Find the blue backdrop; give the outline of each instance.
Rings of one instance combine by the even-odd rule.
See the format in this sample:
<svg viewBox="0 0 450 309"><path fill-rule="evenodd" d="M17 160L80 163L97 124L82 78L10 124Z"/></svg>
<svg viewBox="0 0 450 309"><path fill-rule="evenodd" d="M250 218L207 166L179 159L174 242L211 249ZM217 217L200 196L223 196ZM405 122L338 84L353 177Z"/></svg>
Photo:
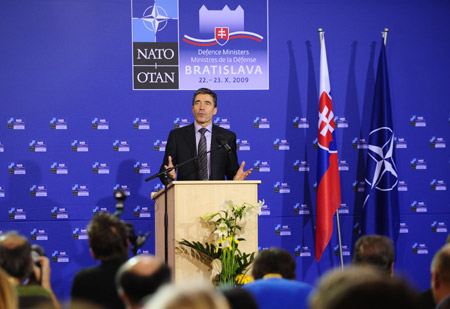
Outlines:
<svg viewBox="0 0 450 309"><path fill-rule="evenodd" d="M450 155L446 143L449 139L450 109L445 95L450 81L450 19L450 3L444 0L386 1L269 1L269 90L249 91L219 91L217 122L226 119L240 141L239 160L246 160L246 166L255 168L249 179L260 180L259 197L268 204L259 220L259 248L279 246L295 254L298 266L297 279L313 283L323 272L338 264L336 231L319 264L314 261L314 225L317 154L314 145L317 133L319 60L319 26L325 30L334 111L338 127L336 131L341 174L342 203L340 213L345 262L350 262L352 245L357 238L361 211L366 153L365 147L369 131L376 65L380 49L381 31L388 26L387 54L394 125L397 136L397 164L401 189L399 193L401 226L395 271L409 277L418 289L428 288L430 280L429 267L433 254L445 243L450 216L450 200L446 185L449 181ZM131 2L121 0L74 0L58 1L2 0L0 6L0 111L0 231L17 230L45 248L48 256L52 258L52 279L55 291L61 299L68 299L73 275L81 268L95 263L89 253L85 232L86 225L95 211L114 211L113 188L123 188L130 192L122 218L134 223L137 231L153 233L141 251L154 252L154 237L162 231L154 231L153 205L149 193L162 187L157 180L145 183L143 179L158 170L162 160L164 142L177 119L192 121L191 102L193 91L133 91L131 20ZM248 0L245 6L260 5L265 1ZM238 1L220 2L234 8ZM145 7L153 2L140 0Z"/></svg>

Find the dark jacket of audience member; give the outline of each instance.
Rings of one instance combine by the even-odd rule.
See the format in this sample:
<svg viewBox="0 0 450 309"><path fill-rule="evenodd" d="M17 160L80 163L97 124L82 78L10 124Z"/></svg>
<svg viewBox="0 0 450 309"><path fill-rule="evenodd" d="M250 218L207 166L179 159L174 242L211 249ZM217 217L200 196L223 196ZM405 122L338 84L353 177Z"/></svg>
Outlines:
<svg viewBox="0 0 450 309"><path fill-rule="evenodd" d="M72 284L71 295L73 305L75 301L83 301L101 305L107 308L116 309L120 309L125 308L124 304L116 291L115 280L115 276L118 269L128 259L128 245L126 225L115 216L105 213L101 213L94 216L87 228L91 253L95 259L100 261L101 265L86 268L81 270L76 274Z"/></svg>

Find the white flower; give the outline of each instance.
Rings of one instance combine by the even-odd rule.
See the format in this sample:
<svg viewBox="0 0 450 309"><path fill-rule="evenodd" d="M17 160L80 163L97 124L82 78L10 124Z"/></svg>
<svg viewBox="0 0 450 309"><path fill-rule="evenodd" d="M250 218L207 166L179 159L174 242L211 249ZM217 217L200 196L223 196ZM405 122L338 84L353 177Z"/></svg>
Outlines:
<svg viewBox="0 0 450 309"><path fill-rule="evenodd" d="M217 213L209 213L205 214L202 218L202 220L207 222L209 221L217 215L219 213L215 212Z"/></svg>
<svg viewBox="0 0 450 309"><path fill-rule="evenodd" d="M228 227L226 223L222 221L217 227L215 231L214 232L216 235L217 233L219 238L223 238L223 237L227 236L228 232Z"/></svg>
<svg viewBox="0 0 450 309"><path fill-rule="evenodd" d="M223 210L228 211L232 210L231 211L235 209L235 204L234 206L233 201L229 200L227 200L219 207Z"/></svg>
<svg viewBox="0 0 450 309"><path fill-rule="evenodd" d="M220 259L214 259L211 263L212 272L211 275L211 279L214 279L218 274L219 276L222 270L222 264Z"/></svg>

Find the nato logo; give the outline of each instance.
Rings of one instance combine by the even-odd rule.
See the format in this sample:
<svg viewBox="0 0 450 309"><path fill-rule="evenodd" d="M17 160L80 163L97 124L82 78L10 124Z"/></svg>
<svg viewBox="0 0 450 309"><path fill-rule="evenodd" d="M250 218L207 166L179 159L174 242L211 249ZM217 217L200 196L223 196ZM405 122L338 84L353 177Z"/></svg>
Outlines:
<svg viewBox="0 0 450 309"><path fill-rule="evenodd" d="M307 119L308 118L300 117L295 117L293 121L293 124L294 128L309 128L309 123Z"/></svg>
<svg viewBox="0 0 450 309"><path fill-rule="evenodd" d="M20 163L15 163L13 162L9 164L8 167L9 174L20 175L25 175L26 173L26 169L24 165Z"/></svg>
<svg viewBox="0 0 450 309"><path fill-rule="evenodd" d="M135 118L133 121L133 127L134 129L143 130L149 130L150 128L150 123L148 119L144 118Z"/></svg>
<svg viewBox="0 0 450 309"><path fill-rule="evenodd" d="M166 148L167 141L162 141L158 139L154 143L154 149L155 151L159 151L164 152Z"/></svg>
<svg viewBox="0 0 450 309"><path fill-rule="evenodd" d="M4 149L5 151L4 145L2 141L0 141L0 152L4 152Z"/></svg>
<svg viewBox="0 0 450 309"><path fill-rule="evenodd" d="M315 138L313 141L313 149L318 149L318 138Z"/></svg>
<svg viewBox="0 0 450 309"><path fill-rule="evenodd" d="M61 163L55 162L51 164L51 173L54 174L64 175L68 174L69 170L68 171L68 167L65 163Z"/></svg>
<svg viewBox="0 0 450 309"><path fill-rule="evenodd" d="M274 186L274 192L277 193L283 194L286 193L290 193L290 188L288 184L286 183L277 182Z"/></svg>
<svg viewBox="0 0 450 309"><path fill-rule="evenodd" d="M427 165L424 159L419 159L413 158L410 163L412 169L421 170L425 170L427 169Z"/></svg>
<svg viewBox="0 0 450 309"><path fill-rule="evenodd" d="M271 213L270 208L268 205L264 204L261 207L261 211L260 215L263 216L270 216Z"/></svg>
<svg viewBox="0 0 450 309"><path fill-rule="evenodd" d="M350 256L350 248L346 245L342 245L342 255L345 256ZM337 244L334 248L334 255L336 256L340 256L339 244L338 246Z"/></svg>
<svg viewBox="0 0 450 309"><path fill-rule="evenodd" d="M151 213L150 212L149 207L143 206L142 207L138 205L134 209L134 217L141 218L149 218L151 217Z"/></svg>
<svg viewBox="0 0 450 309"><path fill-rule="evenodd" d="M445 180L439 180L433 179L430 184L431 190L436 191L446 191L446 185L444 181Z"/></svg>
<svg viewBox="0 0 450 309"><path fill-rule="evenodd" d="M417 116L415 115L410 118L410 125L413 127L426 127L426 121L423 116Z"/></svg>
<svg viewBox="0 0 450 309"><path fill-rule="evenodd" d="M115 140L115 142L113 144L113 149L114 151L123 152L128 152L130 151L130 147L127 141L123 141Z"/></svg>
<svg viewBox="0 0 450 309"><path fill-rule="evenodd" d="M397 137L394 138L395 148L398 149L406 149L407 147L407 143L405 138Z"/></svg>
<svg viewBox="0 0 450 309"><path fill-rule="evenodd" d="M52 260L53 262L64 263L68 263L69 261L69 256L67 252L66 251L62 251L55 250L52 254Z"/></svg>
<svg viewBox="0 0 450 309"><path fill-rule="evenodd" d="M254 164L253 171L258 172L270 172L270 165L267 161L263 161L257 160Z"/></svg>
<svg viewBox="0 0 450 309"><path fill-rule="evenodd" d="M113 187L114 192L116 190L122 190L126 196L130 196L131 193L130 190L127 185L123 185L117 184Z"/></svg>
<svg viewBox="0 0 450 309"><path fill-rule="evenodd" d="M23 119L17 118L10 118L8 121L8 129L17 130L25 130L25 123Z"/></svg>
<svg viewBox="0 0 450 309"><path fill-rule="evenodd" d="M416 243L414 243L413 247L412 245L412 250L413 254L428 254L428 249L426 245L427 244L420 243L422 244Z"/></svg>
<svg viewBox="0 0 450 309"><path fill-rule="evenodd" d="M406 181L402 180L399 180L398 187L398 191L400 191L404 192L408 191L408 189Z"/></svg>
<svg viewBox="0 0 450 309"><path fill-rule="evenodd" d="M48 234L46 230L44 229L39 229L35 228L30 232L30 236L31 240L43 241L47 241L48 239Z"/></svg>
<svg viewBox="0 0 450 309"><path fill-rule="evenodd" d="M268 118L264 117L256 117L253 123L254 128L265 129L269 129L270 127L270 122Z"/></svg>
<svg viewBox="0 0 450 309"><path fill-rule="evenodd" d="M443 222L434 221L431 226L432 232L441 233L447 233L447 227L445 223Z"/></svg>
<svg viewBox="0 0 450 309"><path fill-rule="evenodd" d="M54 130L67 130L68 126L67 125L67 121L63 118L52 118L50 121L50 128Z"/></svg>
<svg viewBox="0 0 450 309"><path fill-rule="evenodd" d="M294 214L303 215L309 215L310 213L310 209L308 205L306 204L302 204L297 202L294 206L293 208L294 212Z"/></svg>
<svg viewBox="0 0 450 309"><path fill-rule="evenodd" d="M89 196L89 190L87 186L85 185L80 185L76 184L72 186L72 195L74 196L85 197Z"/></svg>
<svg viewBox="0 0 450 309"><path fill-rule="evenodd" d="M298 171L303 172L308 171L310 170L309 165L307 162L308 161L304 161L296 160L293 165L294 171Z"/></svg>
<svg viewBox="0 0 450 309"><path fill-rule="evenodd" d="M355 192L364 192L365 190L365 182L363 181L354 181L352 185L354 193Z"/></svg>
<svg viewBox="0 0 450 309"><path fill-rule="evenodd" d="M291 235L291 231L288 225L284 225L278 224L275 228L275 235L280 236L289 236Z"/></svg>
<svg viewBox="0 0 450 309"><path fill-rule="evenodd" d="M349 171L349 166L347 161L345 160L340 160L338 163L338 170L341 171Z"/></svg>
<svg viewBox="0 0 450 309"><path fill-rule="evenodd" d="M357 137L352 140L352 148L355 149L368 149L368 142L363 138L359 138Z"/></svg>
<svg viewBox="0 0 450 309"><path fill-rule="evenodd" d="M71 143L72 149L72 151L77 152L88 152L88 143L85 141L81 141L75 140Z"/></svg>
<svg viewBox="0 0 450 309"><path fill-rule="evenodd" d="M361 226L360 222L356 222L353 227L352 230L353 230L353 234L358 235L362 234L361 233Z"/></svg>
<svg viewBox="0 0 450 309"><path fill-rule="evenodd" d="M47 190L45 186L43 185L33 185L30 189L30 194L31 196L40 197L47 197Z"/></svg>
<svg viewBox="0 0 450 309"><path fill-rule="evenodd" d="M311 257L311 251L309 247L308 246L304 246L298 245L295 249L295 256L302 257Z"/></svg>
<svg viewBox="0 0 450 309"><path fill-rule="evenodd" d="M274 149L277 150L289 150L290 148L288 141L284 139L278 139L278 138L273 142L274 146Z"/></svg>
<svg viewBox="0 0 450 309"><path fill-rule="evenodd" d="M107 207L95 206L92 211L95 216L95 214L104 213L108 213L108 211Z"/></svg>
<svg viewBox="0 0 450 309"><path fill-rule="evenodd" d="M32 140L29 144L30 153L31 152L45 152L47 151L47 147L44 141L40 141Z"/></svg>
<svg viewBox="0 0 450 309"><path fill-rule="evenodd" d="M342 203L342 205L341 203L338 209L339 214L349 214L349 208L347 204L346 203Z"/></svg>
<svg viewBox="0 0 450 309"><path fill-rule="evenodd" d="M227 118L216 117L214 121L214 125L221 127L225 129L230 129L231 127L230 120L231 119Z"/></svg>
<svg viewBox="0 0 450 309"><path fill-rule="evenodd" d="M16 220L26 220L26 211L22 208L16 208L12 207L14 208L10 208L8 212L9 212L9 219Z"/></svg>
<svg viewBox="0 0 450 309"><path fill-rule="evenodd" d="M92 167L93 169L93 173L96 174L108 174L110 173L110 169L107 163L103 163L95 162Z"/></svg>
<svg viewBox="0 0 450 309"><path fill-rule="evenodd" d="M56 206L51 209L51 217L54 219L67 219L69 218L69 214L67 209L64 207L56 207Z"/></svg>
<svg viewBox="0 0 450 309"><path fill-rule="evenodd" d="M437 138L433 136L430 140L430 144L431 148L446 148L446 144L444 138L440 137Z"/></svg>
<svg viewBox="0 0 450 309"><path fill-rule="evenodd" d="M242 140L238 139L236 140L237 146L237 150L244 151L249 151L251 149L250 144L248 141L249 140Z"/></svg>
<svg viewBox="0 0 450 309"><path fill-rule="evenodd" d="M142 250L141 248L137 250L137 255L144 254L151 254L149 250L143 249Z"/></svg>
<svg viewBox="0 0 450 309"><path fill-rule="evenodd" d="M185 126L190 125L190 120L187 118L181 118L177 117L174 121L174 128L181 128Z"/></svg>
<svg viewBox="0 0 450 309"><path fill-rule="evenodd" d="M164 186L160 183L158 183L153 187L152 192L153 193L154 193L158 192L164 188Z"/></svg>
<svg viewBox="0 0 450 309"><path fill-rule="evenodd" d="M412 212L423 213L427 212L427 207L425 203L423 202L412 201L414 202L411 205L411 210Z"/></svg>
<svg viewBox="0 0 450 309"><path fill-rule="evenodd" d="M404 222L400 222L400 226L399 233L404 234L405 234L409 233L409 229L407 224Z"/></svg>
<svg viewBox="0 0 450 309"><path fill-rule="evenodd" d="M335 124L336 124L336 128L348 128L349 124L348 126L348 120L344 117L338 117L336 116L334 120Z"/></svg>
<svg viewBox="0 0 450 309"><path fill-rule="evenodd" d="M102 130L108 130L109 128L109 123L107 119L103 118L94 118L92 121L92 127L93 129Z"/></svg>
<svg viewBox="0 0 450 309"><path fill-rule="evenodd" d="M6 197L5 196L5 191L3 187L1 185L0 188L0 198Z"/></svg>
<svg viewBox="0 0 450 309"><path fill-rule="evenodd" d="M150 174L150 166L145 162L136 162L134 165L134 173L145 174Z"/></svg>
<svg viewBox="0 0 450 309"><path fill-rule="evenodd" d="M74 228L73 231L72 236L73 234L73 239L83 240L87 240L88 238L87 229L85 228Z"/></svg>

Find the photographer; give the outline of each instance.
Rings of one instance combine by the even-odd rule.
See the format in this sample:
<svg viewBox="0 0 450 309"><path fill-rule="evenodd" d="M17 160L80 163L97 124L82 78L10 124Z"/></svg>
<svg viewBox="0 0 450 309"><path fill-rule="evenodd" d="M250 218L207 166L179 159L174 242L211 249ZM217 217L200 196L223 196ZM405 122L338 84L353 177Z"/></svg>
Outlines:
<svg viewBox="0 0 450 309"><path fill-rule="evenodd" d="M40 268L34 263L31 252L31 246L27 238L15 232L10 232L0 236L0 266L13 278L16 285L15 287L19 300L19 308L26 308L47 307L60 309L60 305L53 292L50 281L50 264L48 259L44 256L35 257L40 264ZM35 278L41 278L41 283L32 282L27 279L34 273Z"/></svg>

